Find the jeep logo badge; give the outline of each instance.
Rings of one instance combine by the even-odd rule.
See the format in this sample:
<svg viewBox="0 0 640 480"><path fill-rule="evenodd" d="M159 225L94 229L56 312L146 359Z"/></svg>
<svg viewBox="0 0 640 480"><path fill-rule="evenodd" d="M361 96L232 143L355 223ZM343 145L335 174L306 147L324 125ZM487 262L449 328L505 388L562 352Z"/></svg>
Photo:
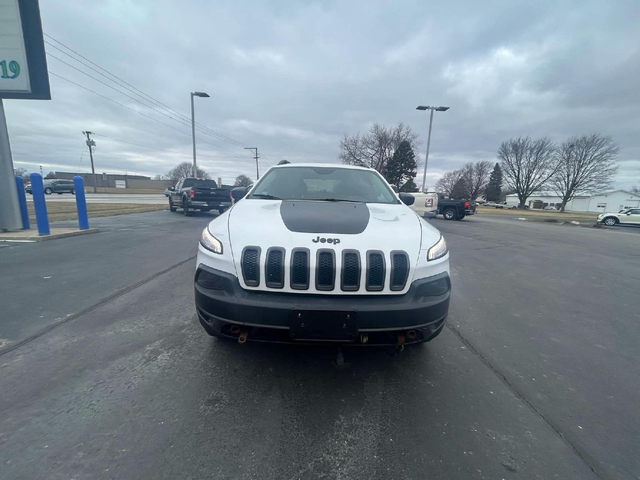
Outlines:
<svg viewBox="0 0 640 480"><path fill-rule="evenodd" d="M325 243L334 244L336 245L340 243L340 239L336 238L327 238L319 237L319 236L314 239L311 240L315 243Z"/></svg>

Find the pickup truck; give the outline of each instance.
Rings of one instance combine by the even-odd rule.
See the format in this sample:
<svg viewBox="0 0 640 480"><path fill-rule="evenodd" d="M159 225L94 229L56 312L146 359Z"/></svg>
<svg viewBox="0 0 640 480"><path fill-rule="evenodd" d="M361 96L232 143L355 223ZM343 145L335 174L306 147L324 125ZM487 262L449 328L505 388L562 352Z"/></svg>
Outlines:
<svg viewBox="0 0 640 480"><path fill-rule="evenodd" d="M175 212L178 208L182 209L185 216L189 216L193 210L199 210L203 212L207 212L213 209L217 209L221 214L232 205L230 188L219 188L215 181L211 180L194 178L184 178L177 183L175 187L171 187L168 197L170 211Z"/></svg>
<svg viewBox="0 0 640 480"><path fill-rule="evenodd" d="M476 210L476 204L468 200L454 200L445 198L443 194L437 193L411 193L415 198L415 202L411 207L418 215L423 216L428 213L435 214L441 214L447 220L462 220L465 216L474 215Z"/></svg>

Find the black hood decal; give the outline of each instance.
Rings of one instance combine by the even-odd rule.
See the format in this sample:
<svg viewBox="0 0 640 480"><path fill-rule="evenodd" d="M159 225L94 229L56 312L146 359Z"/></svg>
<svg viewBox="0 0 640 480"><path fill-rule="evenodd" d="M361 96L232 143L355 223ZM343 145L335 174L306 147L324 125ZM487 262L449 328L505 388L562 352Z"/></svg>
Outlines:
<svg viewBox="0 0 640 480"><path fill-rule="evenodd" d="M358 234L363 232L369 223L370 213L366 204L361 203L315 201L297 201L282 201L280 208L281 217L285 225L290 231L302 233Z"/></svg>

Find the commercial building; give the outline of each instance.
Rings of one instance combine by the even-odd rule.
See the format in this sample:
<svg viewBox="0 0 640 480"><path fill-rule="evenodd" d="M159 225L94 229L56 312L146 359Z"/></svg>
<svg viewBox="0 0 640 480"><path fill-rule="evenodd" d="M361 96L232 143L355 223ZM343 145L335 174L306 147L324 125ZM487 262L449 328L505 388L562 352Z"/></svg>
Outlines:
<svg viewBox="0 0 640 480"><path fill-rule="evenodd" d="M640 207L640 194L630 192L623 190L616 190L597 194L591 196L585 195L577 195L566 204L565 211L602 213L603 212L615 212L627 208ZM548 206L559 206L563 200L553 192L537 192L528 198L526 204L532 209L542 209ZM508 206L516 206L520 203L516 194L506 195L506 201Z"/></svg>
<svg viewBox="0 0 640 480"><path fill-rule="evenodd" d="M99 188L119 188L142 189L154 189L162 191L174 183L170 180L154 180L147 176L124 174L113 174L103 173L95 175L96 186ZM55 171L55 178L60 179L73 179L74 175L83 177L85 187L90 188L94 186L94 175L90 173L60 172Z"/></svg>

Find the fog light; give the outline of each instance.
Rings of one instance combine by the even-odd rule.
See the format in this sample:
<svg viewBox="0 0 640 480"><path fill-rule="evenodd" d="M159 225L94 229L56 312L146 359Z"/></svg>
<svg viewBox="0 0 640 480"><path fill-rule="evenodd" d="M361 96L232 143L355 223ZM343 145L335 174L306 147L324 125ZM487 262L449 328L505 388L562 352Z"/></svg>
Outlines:
<svg viewBox="0 0 640 480"><path fill-rule="evenodd" d="M209 272L205 270L199 270L197 277L197 283L202 287L207 289L218 290L224 290L224 279L220 276Z"/></svg>
<svg viewBox="0 0 640 480"><path fill-rule="evenodd" d="M422 296L435 296L442 295L446 293L450 290L450 281L449 277L444 277L427 283L422 286L421 292L420 292Z"/></svg>

